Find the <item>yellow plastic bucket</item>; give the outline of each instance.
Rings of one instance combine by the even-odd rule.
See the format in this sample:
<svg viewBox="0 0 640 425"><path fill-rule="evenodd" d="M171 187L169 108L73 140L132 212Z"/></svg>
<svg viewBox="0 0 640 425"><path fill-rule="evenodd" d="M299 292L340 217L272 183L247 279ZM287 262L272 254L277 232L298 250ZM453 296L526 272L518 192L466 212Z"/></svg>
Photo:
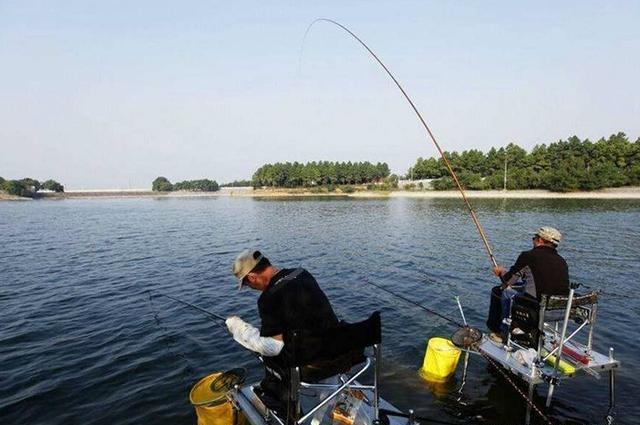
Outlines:
<svg viewBox="0 0 640 425"><path fill-rule="evenodd" d="M424 378L430 381L441 382L447 381L451 375L453 375L456 369L461 352L450 340L438 337L429 339L422 367L420 373Z"/></svg>
<svg viewBox="0 0 640 425"><path fill-rule="evenodd" d="M226 397L226 391L213 391L210 384L222 373L214 373L203 378L194 385L190 392L189 398L191 403L195 408L198 419L197 425L233 425L234 421L234 410L231 404Z"/></svg>

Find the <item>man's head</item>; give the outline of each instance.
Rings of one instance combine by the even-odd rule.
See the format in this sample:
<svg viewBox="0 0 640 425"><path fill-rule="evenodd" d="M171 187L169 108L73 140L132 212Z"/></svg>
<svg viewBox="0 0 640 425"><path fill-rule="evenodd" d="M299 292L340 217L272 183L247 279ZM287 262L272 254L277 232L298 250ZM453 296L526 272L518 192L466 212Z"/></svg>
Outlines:
<svg viewBox="0 0 640 425"><path fill-rule="evenodd" d="M544 226L539 228L533 237L533 243L535 247L544 245L549 246L556 248L559 244L562 237L561 233L557 229L548 226Z"/></svg>
<svg viewBox="0 0 640 425"><path fill-rule="evenodd" d="M238 255L233 264L233 273L239 281L239 288L245 285L257 290L265 290L272 276L277 272L268 259L262 255L260 251L254 250L247 250Z"/></svg>

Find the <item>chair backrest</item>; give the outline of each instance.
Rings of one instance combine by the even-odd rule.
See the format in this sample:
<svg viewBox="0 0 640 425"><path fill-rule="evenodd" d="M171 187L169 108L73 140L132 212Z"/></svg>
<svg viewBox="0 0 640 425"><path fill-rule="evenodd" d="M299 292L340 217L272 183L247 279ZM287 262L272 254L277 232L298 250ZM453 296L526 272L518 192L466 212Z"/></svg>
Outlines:
<svg viewBox="0 0 640 425"><path fill-rule="evenodd" d="M599 295L599 291L592 291L583 295L574 295L572 302L572 309L575 307L586 306L590 306L598 303ZM547 298L546 305L546 310L565 310L568 302L568 296L551 296Z"/></svg>
<svg viewBox="0 0 640 425"><path fill-rule="evenodd" d="M598 302L599 295L599 291L593 291L583 295L574 295L571 305L571 309L568 317L573 320L591 320L595 311L595 306ZM567 307L568 301L568 297L562 296L550 296L544 300L545 315L544 318L546 322L557 322L564 320L564 313Z"/></svg>
<svg viewBox="0 0 640 425"><path fill-rule="evenodd" d="M341 322L338 326L322 331L314 331L302 330L293 332L285 336L285 343L287 362L290 366L302 366L325 361L329 361L354 352L362 352L364 348L381 342L381 321L379 312L374 312L369 318L363 321L354 323Z"/></svg>

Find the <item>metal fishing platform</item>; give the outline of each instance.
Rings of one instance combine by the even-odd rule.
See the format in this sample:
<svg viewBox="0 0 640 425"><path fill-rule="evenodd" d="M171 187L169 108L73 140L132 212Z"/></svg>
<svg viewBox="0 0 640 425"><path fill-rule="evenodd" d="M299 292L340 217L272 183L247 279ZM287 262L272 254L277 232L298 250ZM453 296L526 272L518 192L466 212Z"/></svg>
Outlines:
<svg viewBox="0 0 640 425"><path fill-rule="evenodd" d="M469 353L479 354L492 364L503 369L518 378L528 386L528 400L527 424L529 421L534 391L537 385L548 384L546 406L550 407L555 389L562 381L585 375L600 379L603 373L608 373L609 393L609 406L605 423L612 424L614 420L615 396L615 372L620 366L620 362L614 358L614 349L610 347L606 355L593 349L593 338L599 294L595 291L582 295L577 295L573 286L567 297L557 296L545 297L540 302L514 299L509 316L505 321L509 328L506 340L501 343L494 341L473 328L463 328L458 339L463 338L471 330L475 331L475 337L460 347Z"/></svg>
<svg viewBox="0 0 640 425"><path fill-rule="evenodd" d="M247 421L252 425L285 425L287 421L266 407L255 391L256 384L240 387L230 394L232 403L237 410L242 413ZM373 392L369 390L363 390L365 397L359 407L353 420L353 425L370 425L374 423L375 407L372 401L374 396ZM409 421L402 412L381 397L378 401L378 408L384 412L396 412L398 416L394 416L387 413L381 413L381 422L390 425L401 425L414 424L413 420ZM312 397L306 397L306 401L311 404L311 409L303 416L297 419L294 424L312 423L315 411L313 408L318 406L325 400L330 403L336 396L323 400L316 391ZM358 381L353 381L349 386L344 388L343 391L351 391L356 388L364 388ZM319 423L331 423L330 413L323 417ZM339 422L333 419L333 423Z"/></svg>
<svg viewBox="0 0 640 425"><path fill-rule="evenodd" d="M347 325L343 337L349 335L350 330L370 335L355 345L358 350L357 363L353 364L345 371L329 375L321 379L311 379L305 383L305 364L310 364L307 359L301 359L288 367L278 371L283 384L287 386L286 415L269 408L260 396L259 385L236 386L227 396L234 408L250 425L301 425L305 424L318 425L322 424L351 425L414 425L417 419L412 412L405 414L381 397L379 391L379 382L382 365L381 352L381 326L379 313L375 312L369 319L362 322ZM347 353L352 354L353 343L330 333L321 337L324 346L332 346L337 356ZM372 384L362 384L357 380L366 372L372 373L373 380ZM298 344L295 333L292 345ZM343 343L346 349L339 347ZM428 424L428 420L422 422Z"/></svg>

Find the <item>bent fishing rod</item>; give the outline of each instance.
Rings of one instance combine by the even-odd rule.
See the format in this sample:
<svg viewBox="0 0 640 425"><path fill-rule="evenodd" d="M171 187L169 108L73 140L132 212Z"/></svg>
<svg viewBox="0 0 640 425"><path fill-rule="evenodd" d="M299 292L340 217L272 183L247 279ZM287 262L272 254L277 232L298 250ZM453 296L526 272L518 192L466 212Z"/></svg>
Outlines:
<svg viewBox="0 0 640 425"><path fill-rule="evenodd" d="M413 102L403 87L387 67L375 53L371 50L367 44L363 41L354 33L346 27L338 22L327 18L318 18L310 24L305 33L305 38L308 33L314 24L318 22L326 22L337 26L345 31L361 44L371 55L390 77L401 92L415 113L437 149L448 171L462 196L465 204L478 231L491 262L494 267L498 265L482 226L473 209L459 180L443 150L440 146L431 130Z"/></svg>

